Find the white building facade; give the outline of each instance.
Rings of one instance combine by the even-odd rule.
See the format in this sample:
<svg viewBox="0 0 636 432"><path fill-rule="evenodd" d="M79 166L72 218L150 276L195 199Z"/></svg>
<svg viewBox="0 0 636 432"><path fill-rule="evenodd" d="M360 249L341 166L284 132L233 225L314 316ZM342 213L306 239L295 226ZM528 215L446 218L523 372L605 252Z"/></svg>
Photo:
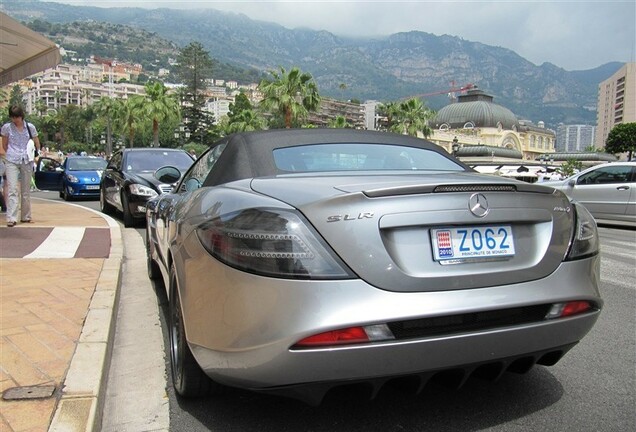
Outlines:
<svg viewBox="0 0 636 432"><path fill-rule="evenodd" d="M580 152L584 151L590 147L594 146L596 127L589 125L567 125L561 124L557 127L556 136L556 143L555 148L557 152Z"/></svg>

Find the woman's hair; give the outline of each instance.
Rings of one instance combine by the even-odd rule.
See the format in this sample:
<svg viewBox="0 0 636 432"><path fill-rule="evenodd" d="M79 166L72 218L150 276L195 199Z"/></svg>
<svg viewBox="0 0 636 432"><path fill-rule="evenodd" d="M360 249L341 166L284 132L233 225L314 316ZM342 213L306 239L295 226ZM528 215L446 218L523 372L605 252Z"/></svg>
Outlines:
<svg viewBox="0 0 636 432"><path fill-rule="evenodd" d="M14 118L18 117L23 118L24 118L24 113L23 108L17 105L14 105L9 108L9 117Z"/></svg>

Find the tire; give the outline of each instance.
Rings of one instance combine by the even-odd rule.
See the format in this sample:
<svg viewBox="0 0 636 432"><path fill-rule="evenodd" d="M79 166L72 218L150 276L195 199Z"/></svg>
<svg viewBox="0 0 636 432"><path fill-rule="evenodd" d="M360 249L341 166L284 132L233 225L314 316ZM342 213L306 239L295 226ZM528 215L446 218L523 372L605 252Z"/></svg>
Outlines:
<svg viewBox="0 0 636 432"><path fill-rule="evenodd" d="M126 194L122 192L121 196L122 210L124 227L129 228L135 226L135 221L130 211L128 199Z"/></svg>
<svg viewBox="0 0 636 432"><path fill-rule="evenodd" d="M112 215L114 213L114 209L111 205L106 202L103 189L100 192L100 208L101 212L108 215Z"/></svg>
<svg viewBox="0 0 636 432"><path fill-rule="evenodd" d="M151 254L150 238L148 228L146 230L146 242L147 264L147 272L149 279L154 280L160 279L161 273L158 265L152 257Z"/></svg>
<svg viewBox="0 0 636 432"><path fill-rule="evenodd" d="M171 364L171 370L174 388L178 395L182 397L200 397L216 393L221 389L220 385L212 381L202 370L196 361L190 349L186 339L184 326L183 315L176 279L176 271L173 263L170 273L169 324L169 337Z"/></svg>
<svg viewBox="0 0 636 432"><path fill-rule="evenodd" d="M65 185L62 192L62 196L65 201L70 201L72 200L72 196L69 194L66 186Z"/></svg>

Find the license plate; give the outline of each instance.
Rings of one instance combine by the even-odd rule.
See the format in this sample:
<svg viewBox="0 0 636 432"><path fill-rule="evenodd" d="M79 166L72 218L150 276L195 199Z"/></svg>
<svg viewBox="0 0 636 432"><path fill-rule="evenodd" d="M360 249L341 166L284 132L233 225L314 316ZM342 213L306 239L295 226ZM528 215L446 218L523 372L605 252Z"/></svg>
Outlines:
<svg viewBox="0 0 636 432"><path fill-rule="evenodd" d="M99 189L99 185L87 185L86 188L88 190L97 190Z"/></svg>
<svg viewBox="0 0 636 432"><path fill-rule="evenodd" d="M510 225L502 225L500 226L488 226L432 229L432 235L434 259L437 261L458 260L462 261L488 259L515 256L513 232Z"/></svg>

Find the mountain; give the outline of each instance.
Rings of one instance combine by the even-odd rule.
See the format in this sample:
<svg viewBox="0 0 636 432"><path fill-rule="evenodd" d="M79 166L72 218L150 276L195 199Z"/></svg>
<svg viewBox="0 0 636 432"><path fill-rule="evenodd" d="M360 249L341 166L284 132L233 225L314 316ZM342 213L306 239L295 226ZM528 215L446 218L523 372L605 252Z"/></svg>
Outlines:
<svg viewBox="0 0 636 432"><path fill-rule="evenodd" d="M0 7L6 14L23 21L41 19L55 23L91 20L139 28L158 35L181 47L198 40L218 61L262 72L282 67L297 66L314 77L322 94L330 97L366 100L393 101L411 96L444 91L454 85L473 84L495 97L495 103L506 106L521 118L545 122L548 127L555 128L561 122L568 124L582 123L595 124L598 83L611 75L623 65L617 62L605 64L591 70L569 71L547 62L537 66L508 49L483 44L448 35L439 36L417 31L394 34L388 37L368 39L341 37L328 32L303 29L288 29L277 24L253 20L244 15L217 11L212 9L190 10L79 7L34 0L25 0L18 2L4 2ZM449 102L445 95L426 97L427 105L438 110Z"/></svg>

